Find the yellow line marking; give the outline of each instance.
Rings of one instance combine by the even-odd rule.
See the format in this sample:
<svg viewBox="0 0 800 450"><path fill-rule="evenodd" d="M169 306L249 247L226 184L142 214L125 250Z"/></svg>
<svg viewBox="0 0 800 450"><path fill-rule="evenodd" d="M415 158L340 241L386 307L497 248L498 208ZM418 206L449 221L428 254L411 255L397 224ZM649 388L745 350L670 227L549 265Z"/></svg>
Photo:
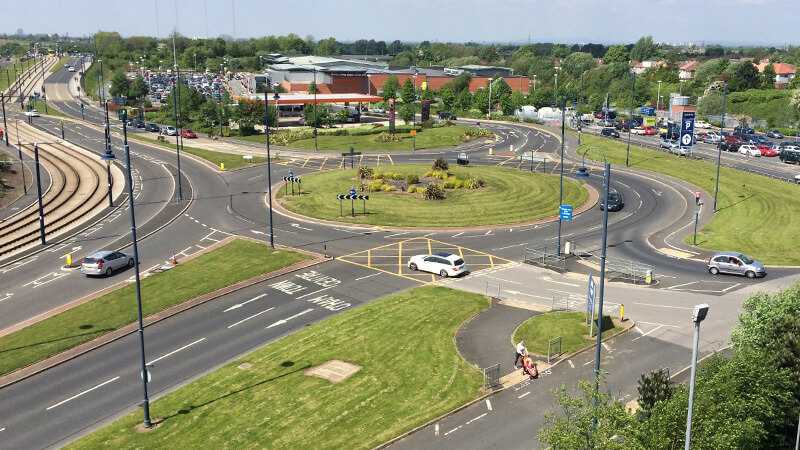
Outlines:
<svg viewBox="0 0 800 450"><path fill-rule="evenodd" d="M401 242L398 242L398 272L397 272L400 276L402 273L402 265L403 267L402 260L402 249L403 241L399 241Z"/></svg>
<svg viewBox="0 0 800 450"><path fill-rule="evenodd" d="M347 259L343 257L340 257L339 260L361 267L396 276L417 282L423 284L427 284L427 283L418 279L412 277L382 269L375 267L371 267L364 264L358 263Z"/></svg>
<svg viewBox="0 0 800 450"><path fill-rule="evenodd" d="M431 240L429 239L427 239L428 253L430 254L434 253L432 251Z"/></svg>
<svg viewBox="0 0 800 450"><path fill-rule="evenodd" d="M301 167L305 168L308 163L309 162L311 158L309 157L307 157L304 161Z"/></svg>
<svg viewBox="0 0 800 450"><path fill-rule="evenodd" d="M373 265L371 264L372 260L371 253L371 249L367 250L367 265Z"/></svg>
<svg viewBox="0 0 800 450"><path fill-rule="evenodd" d="M495 264L494 265L493 256L490 254L488 255L490 263L490 267L492 267L493 268Z"/></svg>
<svg viewBox="0 0 800 450"><path fill-rule="evenodd" d="M458 247L458 251L461 258L463 261L464 257L463 252L461 247L459 245Z"/></svg>
<svg viewBox="0 0 800 450"><path fill-rule="evenodd" d="M431 282L435 282L436 280L436 278L434 274L431 274Z"/></svg>
<svg viewBox="0 0 800 450"><path fill-rule="evenodd" d="M328 159L328 157L325 157L322 162L318 170L322 171Z"/></svg>

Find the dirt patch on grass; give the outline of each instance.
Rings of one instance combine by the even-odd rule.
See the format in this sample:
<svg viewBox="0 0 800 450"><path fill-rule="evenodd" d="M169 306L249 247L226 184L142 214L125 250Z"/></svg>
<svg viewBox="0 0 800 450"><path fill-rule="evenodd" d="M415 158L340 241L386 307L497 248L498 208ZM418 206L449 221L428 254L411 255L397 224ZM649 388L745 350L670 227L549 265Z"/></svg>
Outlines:
<svg viewBox="0 0 800 450"><path fill-rule="evenodd" d="M331 360L318 366L307 369L304 372L306 376L315 376L329 381L335 384L340 383L349 378L360 370L362 370L360 366L339 360Z"/></svg>

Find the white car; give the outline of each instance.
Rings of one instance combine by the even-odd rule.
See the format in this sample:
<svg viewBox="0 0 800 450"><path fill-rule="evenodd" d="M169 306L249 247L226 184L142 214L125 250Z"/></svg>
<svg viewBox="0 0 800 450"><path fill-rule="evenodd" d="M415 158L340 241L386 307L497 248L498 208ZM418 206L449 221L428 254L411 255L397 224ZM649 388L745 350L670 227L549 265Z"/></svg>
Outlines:
<svg viewBox="0 0 800 450"><path fill-rule="evenodd" d="M706 122L701 120L697 120L696 122L695 120L695 128L703 129L707 129L711 128L711 125L710 124Z"/></svg>
<svg viewBox="0 0 800 450"><path fill-rule="evenodd" d="M25 111L25 116L32 117L40 117L40 116L39 112L35 109L31 109L33 110Z"/></svg>
<svg viewBox="0 0 800 450"><path fill-rule="evenodd" d="M175 136L177 135L177 131L175 127L171 126L164 126L162 130L163 134L170 136Z"/></svg>
<svg viewBox="0 0 800 450"><path fill-rule="evenodd" d="M795 175L794 179L797 184L800 184L800 174L796 175Z"/></svg>
<svg viewBox="0 0 800 450"><path fill-rule="evenodd" d="M738 152L741 154L746 156L759 157L761 156L761 151L754 145L747 144L740 146Z"/></svg>
<svg viewBox="0 0 800 450"><path fill-rule="evenodd" d="M70 72L75 72L76 69L73 67L71 66L66 69Z"/></svg>
<svg viewBox="0 0 800 450"><path fill-rule="evenodd" d="M630 130L632 134L637 135L644 135L645 133L645 132L644 128L639 127L635 127Z"/></svg>
<svg viewBox="0 0 800 450"><path fill-rule="evenodd" d="M408 262L408 268L414 271L422 271L437 274L445 278L451 276L457 276L467 272L465 264L462 258L456 255L448 253L439 253L432 255L416 255L411 257Z"/></svg>
<svg viewBox="0 0 800 450"><path fill-rule="evenodd" d="M689 149L683 147L676 143L673 143L670 147L669 149L670 153L680 156L688 156L689 152Z"/></svg>

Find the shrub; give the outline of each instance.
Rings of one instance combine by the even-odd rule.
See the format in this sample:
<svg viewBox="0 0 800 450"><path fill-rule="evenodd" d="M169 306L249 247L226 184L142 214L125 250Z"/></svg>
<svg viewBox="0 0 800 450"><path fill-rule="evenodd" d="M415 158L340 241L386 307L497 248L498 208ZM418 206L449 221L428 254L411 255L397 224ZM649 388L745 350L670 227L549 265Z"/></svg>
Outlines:
<svg viewBox="0 0 800 450"><path fill-rule="evenodd" d="M435 160L431 168L435 171L446 171L449 169L449 165L447 161L443 158L440 157Z"/></svg>
<svg viewBox="0 0 800 450"><path fill-rule="evenodd" d="M359 178L363 179L366 178L373 178L373 172L374 172L373 168L361 166L358 170Z"/></svg>
<svg viewBox="0 0 800 450"><path fill-rule="evenodd" d="M459 179L455 177L451 177L444 181L444 187L447 189L458 189L464 187L464 180Z"/></svg>
<svg viewBox="0 0 800 450"><path fill-rule="evenodd" d="M401 137L395 134L385 133L387 132L381 132L374 137L373 140L378 143L384 143L397 142L401 141Z"/></svg>
<svg viewBox="0 0 800 450"><path fill-rule="evenodd" d="M410 185L419 183L419 176L415 174L410 174L405 177L406 182Z"/></svg>
<svg viewBox="0 0 800 450"><path fill-rule="evenodd" d="M485 182L484 180L479 178L469 177L463 181L463 187L467 189L477 189L485 186Z"/></svg>
<svg viewBox="0 0 800 450"><path fill-rule="evenodd" d="M444 180L448 178L449 174L448 172L440 170L432 170L425 173L424 176Z"/></svg>
<svg viewBox="0 0 800 450"><path fill-rule="evenodd" d="M405 178L406 177L402 174L398 173L394 172L396 173L391 173L390 178L394 180L404 180Z"/></svg>
<svg viewBox="0 0 800 450"><path fill-rule="evenodd" d="M441 185L437 184L429 183L425 189L424 194L424 198L427 200L442 200L446 198L446 194L444 189Z"/></svg>
<svg viewBox="0 0 800 450"><path fill-rule="evenodd" d="M367 188L369 192L376 192L381 191L384 184L382 180L374 180L370 182L369 182L367 186Z"/></svg>
<svg viewBox="0 0 800 450"><path fill-rule="evenodd" d="M417 186L409 185L406 190L407 192L412 194L422 192L424 192L424 188L419 187Z"/></svg>
<svg viewBox="0 0 800 450"><path fill-rule="evenodd" d="M434 126L434 122L432 119L428 119L420 124L423 129L428 128L433 128Z"/></svg>
<svg viewBox="0 0 800 450"><path fill-rule="evenodd" d="M384 184L382 187L382 191L385 192L390 192L395 190L397 189L393 186L389 184Z"/></svg>

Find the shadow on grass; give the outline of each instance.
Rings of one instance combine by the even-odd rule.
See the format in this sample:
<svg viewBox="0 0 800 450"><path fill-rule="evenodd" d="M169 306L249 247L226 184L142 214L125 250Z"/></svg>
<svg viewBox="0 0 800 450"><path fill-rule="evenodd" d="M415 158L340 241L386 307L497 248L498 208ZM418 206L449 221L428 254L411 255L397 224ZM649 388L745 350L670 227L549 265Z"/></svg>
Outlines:
<svg viewBox="0 0 800 450"><path fill-rule="evenodd" d="M722 211L726 209L731 208L751 199L756 196L754 195L756 194L750 194L746 196L741 196L739 197L743 197L739 200L723 207L719 208L718 208L717 212Z"/></svg>
<svg viewBox="0 0 800 450"><path fill-rule="evenodd" d="M114 328L106 328L84 333L71 335L49 340L32 343L27 345L4 349L0 350L0 353L6 353L14 351L52 343L86 336L103 334L109 332L114 331ZM78 328L83 329L89 329L94 326L88 325L82 325Z"/></svg>
<svg viewBox="0 0 800 450"><path fill-rule="evenodd" d="M310 363L307 362L293 370L291 370L271 378L265 379L230 392L196 405L191 405L183 407L174 413L163 418L160 422L165 422L173 418L191 413L193 410L201 408L252 389L287 376L304 370L312 367ZM295 363L291 361L284 361L280 366L285 368L292 367Z"/></svg>

